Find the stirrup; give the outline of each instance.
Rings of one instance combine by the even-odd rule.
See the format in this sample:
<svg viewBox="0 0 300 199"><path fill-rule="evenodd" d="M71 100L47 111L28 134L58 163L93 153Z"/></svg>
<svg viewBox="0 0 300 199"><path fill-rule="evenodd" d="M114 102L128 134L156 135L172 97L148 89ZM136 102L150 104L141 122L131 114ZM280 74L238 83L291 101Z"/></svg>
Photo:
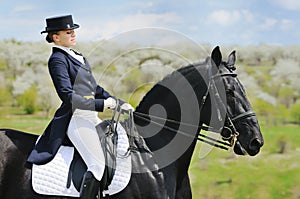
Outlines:
<svg viewBox="0 0 300 199"><path fill-rule="evenodd" d="M99 191L100 187L100 183L93 175L90 171L87 171L84 176L83 179L82 184L80 190L80 199L100 199L100 197L99 193L102 193Z"/></svg>

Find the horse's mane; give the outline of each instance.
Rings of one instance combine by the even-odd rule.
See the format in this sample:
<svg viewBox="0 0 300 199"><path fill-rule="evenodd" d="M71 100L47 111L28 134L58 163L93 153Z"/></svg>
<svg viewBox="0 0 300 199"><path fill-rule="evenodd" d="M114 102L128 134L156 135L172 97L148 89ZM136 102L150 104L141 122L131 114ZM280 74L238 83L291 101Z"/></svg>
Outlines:
<svg viewBox="0 0 300 199"><path fill-rule="evenodd" d="M164 85L164 82L166 82L170 80L171 79L176 79L185 77L191 73L192 72L196 70L196 68L198 68L207 65L208 58L206 60L202 62L198 62L183 66L176 70L166 76L161 80L156 83L145 95L140 102L136 109L137 110L144 104L148 104L150 99L149 95L150 96L152 96L156 91L157 93L158 88L160 88L160 85Z"/></svg>

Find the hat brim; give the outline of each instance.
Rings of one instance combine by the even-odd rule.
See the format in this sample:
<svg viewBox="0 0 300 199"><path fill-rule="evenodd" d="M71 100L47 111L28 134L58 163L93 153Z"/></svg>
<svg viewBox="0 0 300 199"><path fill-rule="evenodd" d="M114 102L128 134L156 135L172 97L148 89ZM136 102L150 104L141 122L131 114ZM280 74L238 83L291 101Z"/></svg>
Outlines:
<svg viewBox="0 0 300 199"><path fill-rule="evenodd" d="M55 31L67 30L71 30L76 29L80 27L78 24L73 24L73 26L69 28L61 28L47 29L41 32L41 34Z"/></svg>

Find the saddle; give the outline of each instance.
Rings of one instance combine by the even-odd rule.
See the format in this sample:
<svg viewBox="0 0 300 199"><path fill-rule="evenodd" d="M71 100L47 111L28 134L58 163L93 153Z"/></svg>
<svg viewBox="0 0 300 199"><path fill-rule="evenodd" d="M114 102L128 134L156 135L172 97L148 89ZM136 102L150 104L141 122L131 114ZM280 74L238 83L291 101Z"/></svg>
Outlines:
<svg viewBox="0 0 300 199"><path fill-rule="evenodd" d="M128 125L125 125L126 131L119 122L121 111L115 110L111 120L105 120L98 125L96 127L104 154L105 168L100 184L100 190L103 190L103 195L113 195L123 190L129 182L132 168L131 163L130 145L128 137L127 132L130 132L132 124ZM83 179L83 177L87 170L87 167L75 148L70 146L61 146L53 160L44 165L33 165L32 172L32 183L34 191L40 194L45 195L65 196L76 197L80 197L80 189ZM133 122L133 117L128 121ZM132 117L132 112L130 115Z"/></svg>

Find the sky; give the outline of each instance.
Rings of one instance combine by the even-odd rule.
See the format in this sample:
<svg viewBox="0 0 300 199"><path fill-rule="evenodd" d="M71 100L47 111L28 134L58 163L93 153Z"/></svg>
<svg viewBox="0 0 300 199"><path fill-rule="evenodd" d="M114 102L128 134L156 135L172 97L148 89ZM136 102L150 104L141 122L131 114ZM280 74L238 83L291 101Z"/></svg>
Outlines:
<svg viewBox="0 0 300 199"><path fill-rule="evenodd" d="M207 43L213 45L256 45L260 44L289 45L300 45L300 0L129 0L87 0L83 1L65 0L53 0L49 1L33 0L0 0L0 40L7 39L14 39L20 41L43 41L46 36L39 33L46 28L45 18L50 17L68 14L72 14L75 23L79 24L80 27L77 32L78 39L85 41L92 41L105 39L124 32L146 27L154 27L170 29L180 33L198 43Z"/></svg>

